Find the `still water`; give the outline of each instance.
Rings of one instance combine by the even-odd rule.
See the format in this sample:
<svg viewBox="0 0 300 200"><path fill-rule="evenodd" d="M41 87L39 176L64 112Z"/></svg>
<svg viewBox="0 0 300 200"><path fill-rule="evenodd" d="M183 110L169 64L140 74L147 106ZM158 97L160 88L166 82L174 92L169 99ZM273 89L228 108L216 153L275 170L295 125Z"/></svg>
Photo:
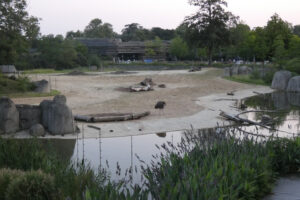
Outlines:
<svg viewBox="0 0 300 200"><path fill-rule="evenodd" d="M125 169L138 167L137 171L133 170L133 181L138 183L141 177L139 167L141 163L136 156L137 155L148 165L153 159L152 155L161 154L160 150L156 147L168 142L169 142L176 146L185 136L185 132L171 132L167 133L163 133L137 136L113 138L80 139L74 140L52 140L53 146L67 159L71 159L75 162L83 159L87 161L94 170L98 170L99 166L106 169L110 172L112 180L117 180L120 178L124 177ZM277 112L265 113L248 113L247 118L251 120L259 122L263 114L267 114L271 117L273 122L271 126L273 130L269 130L261 127L254 126L242 127L243 130L250 132L256 132L260 134L268 136L274 134L283 137L292 137L299 134L300 122L299 107L300 109L300 94L294 94L280 93L276 92L276 93L261 95L248 98L243 101L248 107L247 110L272 110ZM116 176L117 165L119 165L122 170L120 176ZM200 130L203 132L216 131L216 129L207 129L205 130Z"/></svg>

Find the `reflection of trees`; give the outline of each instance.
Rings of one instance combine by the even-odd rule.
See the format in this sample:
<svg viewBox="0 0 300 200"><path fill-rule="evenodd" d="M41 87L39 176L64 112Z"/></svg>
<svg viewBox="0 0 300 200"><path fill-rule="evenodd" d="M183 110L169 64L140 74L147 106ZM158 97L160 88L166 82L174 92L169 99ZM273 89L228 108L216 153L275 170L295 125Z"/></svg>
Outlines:
<svg viewBox="0 0 300 200"><path fill-rule="evenodd" d="M283 112L269 113L267 114L274 119L274 123L271 128L278 128L278 127L283 125L289 115L299 115L300 98L300 94L298 93L297 93L275 92L274 93L262 95L255 96L245 99L244 102L250 109L261 110L278 110ZM266 114L264 113L255 113L255 117L254 115L255 120L260 120L263 114Z"/></svg>

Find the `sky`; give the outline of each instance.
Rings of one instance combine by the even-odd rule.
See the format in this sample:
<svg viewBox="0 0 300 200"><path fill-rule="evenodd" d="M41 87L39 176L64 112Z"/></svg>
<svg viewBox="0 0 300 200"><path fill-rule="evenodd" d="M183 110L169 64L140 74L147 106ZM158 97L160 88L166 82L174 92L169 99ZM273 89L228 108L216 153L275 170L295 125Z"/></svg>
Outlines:
<svg viewBox="0 0 300 200"><path fill-rule="evenodd" d="M60 34L64 35L69 31L85 30L83 29L93 18L100 18L103 22L107 22L113 25L114 30L119 34L126 24L134 23L138 23L144 27L149 29L153 27L158 27L170 29L175 29L186 17L196 12L197 8L189 5L187 0L27 0L28 4L27 9L30 15L41 18L40 25L42 34ZM227 9L237 16L252 28L259 26L265 26L267 22L274 13L278 13L283 19L295 25L300 24L300 0L227 0L228 5Z"/></svg>

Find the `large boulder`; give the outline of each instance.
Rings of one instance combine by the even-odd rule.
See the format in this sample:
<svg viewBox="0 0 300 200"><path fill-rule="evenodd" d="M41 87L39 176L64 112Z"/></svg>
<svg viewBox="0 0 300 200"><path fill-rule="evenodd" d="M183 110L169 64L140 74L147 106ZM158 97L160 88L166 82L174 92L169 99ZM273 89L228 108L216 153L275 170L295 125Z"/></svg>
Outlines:
<svg viewBox="0 0 300 200"><path fill-rule="evenodd" d="M19 126L21 130L28 129L34 125L37 124L41 123L42 118L40 106L28 105L16 105L17 109L19 112Z"/></svg>
<svg viewBox="0 0 300 200"><path fill-rule="evenodd" d="M230 77L231 75L231 68L230 67L226 67L225 69L224 67L224 77Z"/></svg>
<svg viewBox="0 0 300 200"><path fill-rule="evenodd" d="M237 66L233 66L235 67L231 67L231 74L234 75L238 75L239 73L239 67Z"/></svg>
<svg viewBox="0 0 300 200"><path fill-rule="evenodd" d="M6 97L2 97L1 99L0 97L0 133L3 134L5 133L6 134L14 133L19 130L19 113L15 105L10 99Z"/></svg>
<svg viewBox="0 0 300 200"><path fill-rule="evenodd" d="M0 65L0 72L5 73L17 73L17 71L14 65Z"/></svg>
<svg viewBox="0 0 300 200"><path fill-rule="evenodd" d="M40 104L42 111L42 123L45 128L47 128L50 133L50 134L57 135L62 135L70 133L74 133L75 128L72 111L71 110L66 104L66 99L64 96L60 95L55 97L53 101L44 101Z"/></svg>
<svg viewBox="0 0 300 200"><path fill-rule="evenodd" d="M45 136L45 131L44 127L40 124L36 124L32 126L29 131L30 135L34 137L38 137Z"/></svg>
<svg viewBox="0 0 300 200"><path fill-rule="evenodd" d="M272 84L271 88L273 89L280 90L286 90L287 87L290 79L292 77L292 73L288 71L283 71L285 70L276 72L273 78Z"/></svg>
<svg viewBox="0 0 300 200"><path fill-rule="evenodd" d="M50 111L49 113L50 105L54 102L50 100L45 100L40 103L41 112L42 118L41 116L41 121L43 125L47 130L48 128L49 115Z"/></svg>
<svg viewBox="0 0 300 200"><path fill-rule="evenodd" d="M48 81L43 79L44 80L33 82L35 86L35 92L42 93L50 93L50 86Z"/></svg>
<svg viewBox="0 0 300 200"><path fill-rule="evenodd" d="M291 78L288 83L287 90L289 92L300 92L300 76L296 76L292 78Z"/></svg>
<svg viewBox="0 0 300 200"><path fill-rule="evenodd" d="M241 75L246 75L251 73L252 72L252 68L246 66L242 66L238 68L238 74Z"/></svg>
<svg viewBox="0 0 300 200"><path fill-rule="evenodd" d="M300 106L300 93L288 92L287 95L288 100L291 105L296 106Z"/></svg>

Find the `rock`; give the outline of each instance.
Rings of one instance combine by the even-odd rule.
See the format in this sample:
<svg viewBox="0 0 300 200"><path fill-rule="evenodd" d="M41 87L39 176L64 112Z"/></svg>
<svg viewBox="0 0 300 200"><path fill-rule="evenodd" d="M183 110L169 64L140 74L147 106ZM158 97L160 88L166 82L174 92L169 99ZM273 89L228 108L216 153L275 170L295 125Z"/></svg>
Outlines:
<svg viewBox="0 0 300 200"><path fill-rule="evenodd" d="M194 66L188 71L191 72L195 72L203 70L202 69L202 67L198 66Z"/></svg>
<svg viewBox="0 0 300 200"><path fill-rule="evenodd" d="M14 133L19 130L19 113L15 105L10 99L6 97L2 97L1 99L0 97L0 132L2 132L2 134L7 134Z"/></svg>
<svg viewBox="0 0 300 200"><path fill-rule="evenodd" d="M226 67L225 69L224 67L224 77L230 77L232 75L231 70L231 68L230 67Z"/></svg>
<svg viewBox="0 0 300 200"><path fill-rule="evenodd" d="M43 126L47 129L48 129L49 115L50 111L49 113L50 105L54 102L50 100L45 100L41 102L40 105L41 110L42 120L41 119Z"/></svg>
<svg viewBox="0 0 300 200"><path fill-rule="evenodd" d="M273 78L272 84L271 88L273 89L280 90L286 90L287 87L290 79L292 77L292 73L288 71L283 71L285 70L276 72Z"/></svg>
<svg viewBox="0 0 300 200"><path fill-rule="evenodd" d="M34 124L38 124L41 123L42 119L42 115L40 106L26 105L17 105L16 107L19 112L19 126L21 130L28 129L34 125Z"/></svg>
<svg viewBox="0 0 300 200"><path fill-rule="evenodd" d="M291 78L288 83L287 90L289 92L300 92L300 76L296 76L292 78Z"/></svg>
<svg viewBox="0 0 300 200"><path fill-rule="evenodd" d="M288 92L287 95L288 100L289 104L293 105L294 106L300 106L300 93Z"/></svg>
<svg viewBox="0 0 300 200"><path fill-rule="evenodd" d="M152 82L152 78L145 78L140 84L143 86L149 86L150 84L150 86L154 85L153 80Z"/></svg>
<svg viewBox="0 0 300 200"><path fill-rule="evenodd" d="M238 74L241 75L246 75L251 73L252 72L252 68L246 66L242 66L238 68Z"/></svg>
<svg viewBox="0 0 300 200"><path fill-rule="evenodd" d="M65 96L63 95L56 95L53 100L54 103L62 104L66 104L67 101Z"/></svg>
<svg viewBox="0 0 300 200"><path fill-rule="evenodd" d="M40 124L36 124L32 126L29 131L30 135L36 137L45 136L45 131L44 127Z"/></svg>
<svg viewBox="0 0 300 200"><path fill-rule="evenodd" d="M17 71L14 65L0 65L0 72L5 73L17 73Z"/></svg>
<svg viewBox="0 0 300 200"><path fill-rule="evenodd" d="M48 81L43 79L44 80L33 82L36 88L35 87L35 92L42 93L50 93L50 86Z"/></svg>
<svg viewBox="0 0 300 200"><path fill-rule="evenodd" d="M62 95L58 95L56 96L55 96L53 101L44 101L41 103L42 113L42 120L44 127L47 127L47 130L51 133L49 134L58 135L62 135L72 133L74 133L75 129L75 128L72 111L71 110L66 104L66 97Z"/></svg>
<svg viewBox="0 0 300 200"><path fill-rule="evenodd" d="M166 88L166 85L164 84L159 84L158 87L161 88Z"/></svg>
<svg viewBox="0 0 300 200"><path fill-rule="evenodd" d="M231 74L234 75L238 75L239 71L239 67L237 66L233 66L235 67L231 67Z"/></svg>

